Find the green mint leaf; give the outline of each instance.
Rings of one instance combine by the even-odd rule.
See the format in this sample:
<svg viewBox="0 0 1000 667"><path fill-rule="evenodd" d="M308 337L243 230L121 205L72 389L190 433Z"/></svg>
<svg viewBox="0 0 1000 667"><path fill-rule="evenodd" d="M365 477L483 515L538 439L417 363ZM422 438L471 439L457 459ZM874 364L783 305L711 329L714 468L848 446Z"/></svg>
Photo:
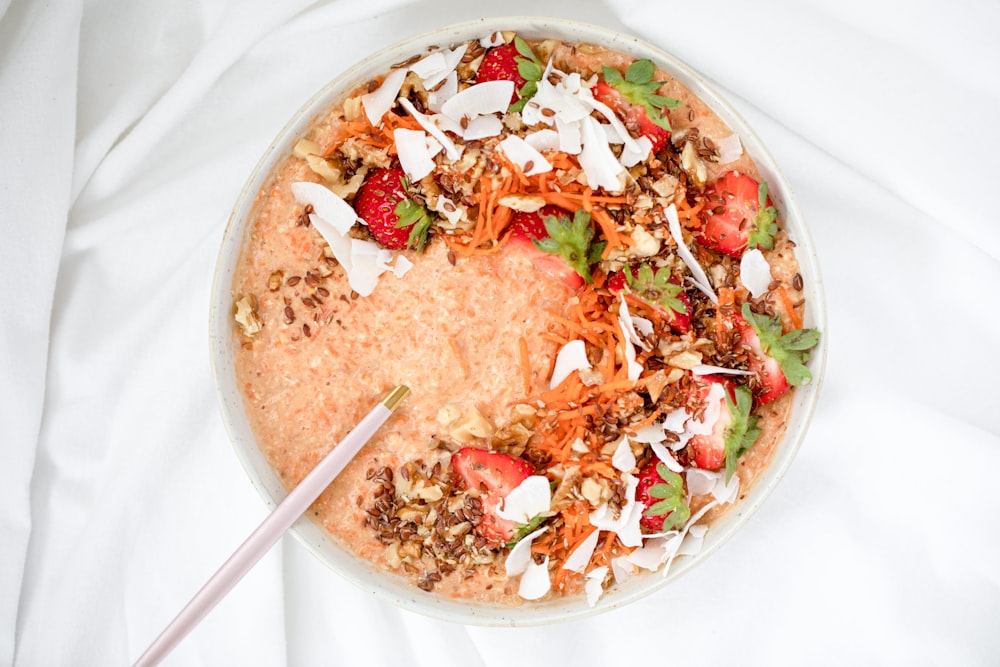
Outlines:
<svg viewBox="0 0 1000 667"><path fill-rule="evenodd" d="M518 36L515 36L514 43L516 51L524 58L541 66L541 63L530 47L523 39Z"/></svg>
<svg viewBox="0 0 1000 667"><path fill-rule="evenodd" d="M820 335L818 331L811 329L800 329L788 333L782 336L779 340L780 346L788 350L803 351L808 350L816 346L820 340Z"/></svg>

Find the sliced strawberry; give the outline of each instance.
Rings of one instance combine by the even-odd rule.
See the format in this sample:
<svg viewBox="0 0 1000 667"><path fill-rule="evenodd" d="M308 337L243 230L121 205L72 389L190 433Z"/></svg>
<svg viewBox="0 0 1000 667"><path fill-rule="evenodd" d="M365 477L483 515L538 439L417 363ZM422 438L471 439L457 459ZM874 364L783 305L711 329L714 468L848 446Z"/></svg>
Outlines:
<svg viewBox="0 0 1000 667"><path fill-rule="evenodd" d="M567 212L555 205L548 205L535 212L518 212L507 228L509 234L507 244L526 253L538 269L560 280L572 289L577 289L587 282L592 282L589 266L598 260L603 242L593 243L594 232L590 226L589 214L581 210L571 218Z"/></svg>
<svg viewBox="0 0 1000 667"><path fill-rule="evenodd" d="M706 189L704 196L707 201L703 214L703 228L695 240L706 247L739 259L747 248L773 249L773 235L776 231L776 212L767 194L766 184L760 183L748 175L732 170L720 175L718 179ZM762 197L766 203L762 210L760 201Z"/></svg>
<svg viewBox="0 0 1000 667"><path fill-rule="evenodd" d="M483 514L482 518L476 529L481 536L494 543L506 543L515 535L516 523L497 516L497 510L503 499L526 479L536 473L534 468L524 460L505 454L469 447L465 447L455 452L451 459L451 466L467 489L480 489Z"/></svg>
<svg viewBox="0 0 1000 667"><path fill-rule="evenodd" d="M378 168L370 171L354 199L354 209L381 245L389 249L403 249L408 247L419 250L425 246L432 219L425 208L414 201L406 190L404 172L397 168Z"/></svg>
<svg viewBox="0 0 1000 667"><path fill-rule="evenodd" d="M654 80L655 67L650 60L636 60L626 71L624 76L617 70L607 67L603 68L602 78L598 80L592 91L596 98L607 105L623 118L627 128L635 134L648 137L652 144L652 154L656 153L665 146L670 137L671 128L668 110L679 105L679 101L655 94L664 82Z"/></svg>
<svg viewBox="0 0 1000 667"><path fill-rule="evenodd" d="M757 374L758 383L755 387L755 395L761 404L769 403L784 394L790 387L806 383L812 378L805 364L809 358L807 352L819 342L819 333L811 329L801 329L784 333L780 318L755 313L744 303L741 313L732 314L733 325L740 330L743 344L751 350L749 369Z"/></svg>
<svg viewBox="0 0 1000 667"><path fill-rule="evenodd" d="M726 431L732 421L732 415L726 399L732 393L732 387L728 381L718 376L701 376L696 384L699 400L705 403L705 413L712 413L715 406L709 405L707 401L717 402L718 416L709 434L694 435L688 442L688 452L695 466L706 470L717 470L724 465L726 457ZM712 388L719 384L725 391L712 395Z"/></svg>
<svg viewBox="0 0 1000 667"><path fill-rule="evenodd" d="M528 45L520 37L515 37L514 41L490 49L483 58L476 74L476 83L488 81L512 81L514 85L514 92L511 99L511 111L520 111L524 104L537 90L537 82L541 77L544 67L540 60L536 57Z"/></svg>
<svg viewBox="0 0 1000 667"><path fill-rule="evenodd" d="M638 482L636 490L636 501L642 504L645 508L639 525L649 532L656 533L680 528L685 524L690 516L690 510L685 501L683 480L680 475L669 470L664 464L655 460L642 467L638 475Z"/></svg>
<svg viewBox="0 0 1000 667"><path fill-rule="evenodd" d="M628 287L631 292L648 303L658 306L667 315L669 327L676 333L685 333L691 330L691 303L690 298L682 286L680 278L664 271L664 267L650 268L648 264L642 264L637 267L628 267L623 271L611 273L606 284L609 291L620 292Z"/></svg>

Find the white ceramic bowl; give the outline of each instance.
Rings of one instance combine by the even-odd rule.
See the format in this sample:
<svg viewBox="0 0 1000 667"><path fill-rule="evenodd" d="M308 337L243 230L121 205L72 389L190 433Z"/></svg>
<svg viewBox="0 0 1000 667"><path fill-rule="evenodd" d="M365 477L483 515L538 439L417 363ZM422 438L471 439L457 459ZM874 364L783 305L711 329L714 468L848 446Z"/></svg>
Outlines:
<svg viewBox="0 0 1000 667"><path fill-rule="evenodd" d="M807 301L806 325L825 333L810 362L814 382L797 389L788 429L768 468L739 505L711 526L698 556L677 558L666 577L658 573L635 577L624 584L612 586L593 608L582 598L560 599L511 607L481 604L429 594L399 577L389 575L334 543L322 528L303 517L294 528L294 534L323 562L359 587L410 610L441 619L468 624L506 626L536 625L580 618L624 606L659 589L683 575L719 548L761 505L787 471L804 437L820 391L826 356L826 324L822 283L812 242L786 178L752 129L698 73L666 52L633 37L595 26L561 19L526 17L484 19L450 26L402 41L361 61L328 84L300 109L264 153L235 204L222 244L213 286L210 319L211 352L222 411L237 455L269 508L273 509L287 494L279 479L259 449L248 422L241 393L236 385L233 362L234 337L231 288L236 265L256 195L274 167L289 155L296 140L303 135L315 117L341 99L350 91L398 62L433 45L445 46L502 30L514 30L528 38L554 37L573 42L599 44L635 57L651 59L711 107L737 134L768 183L791 237L795 240Z"/></svg>

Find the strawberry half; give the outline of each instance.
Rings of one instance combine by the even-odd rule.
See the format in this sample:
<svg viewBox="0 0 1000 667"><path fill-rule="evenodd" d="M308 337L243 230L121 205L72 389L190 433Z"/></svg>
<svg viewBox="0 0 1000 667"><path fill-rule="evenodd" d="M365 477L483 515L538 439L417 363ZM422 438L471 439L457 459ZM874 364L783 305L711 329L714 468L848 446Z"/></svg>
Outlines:
<svg viewBox="0 0 1000 667"><path fill-rule="evenodd" d="M537 83L541 78L544 66L527 44L518 36L513 41L490 49L483 58L477 71L476 78L477 83L489 81L512 81L514 85L514 92L511 99L511 111L520 111L526 102L537 91Z"/></svg>
<svg viewBox="0 0 1000 667"><path fill-rule="evenodd" d="M718 416L710 433L694 435L687 443L688 455L696 467L711 470L725 468L727 483L736 470L739 458L753 445L760 433L756 425L759 418L751 413L753 402L751 391L745 386L735 386L719 376L702 376L697 381L698 391L708 413L715 409L711 402L718 401ZM721 386L723 391L712 391L715 386Z"/></svg>
<svg viewBox="0 0 1000 667"><path fill-rule="evenodd" d="M505 544L515 535L516 523L497 516L497 510L503 499L526 479L535 474L534 468L524 460L505 454L469 447L465 447L455 452L451 459L451 466L467 489L480 489L483 514L481 520L476 529L479 535L492 542Z"/></svg>
<svg viewBox="0 0 1000 667"><path fill-rule="evenodd" d="M704 196L707 202L703 214L703 226L696 239L703 246L739 259L747 248L773 249L773 236L777 230L776 219L777 213L768 196L766 183L759 183L750 176L734 171L729 171L720 175L718 179L706 189ZM766 202L762 209L761 201Z"/></svg>
<svg viewBox="0 0 1000 667"><path fill-rule="evenodd" d="M639 525L649 532L655 533L682 528L690 517L690 510L685 500L683 479L661 462L654 460L643 467L638 474L638 482L636 490L636 501L643 504L645 508Z"/></svg>
<svg viewBox="0 0 1000 667"><path fill-rule="evenodd" d="M755 389L756 397L761 404L769 403L784 394L790 387L808 383L812 376L805 364L809 358L807 352L819 342L819 333L812 329L800 329L784 334L780 317L773 318L753 312L748 304L744 304L741 313L732 315L733 324L740 329L742 341L752 352L749 361L749 369L757 374L759 382Z"/></svg>
<svg viewBox="0 0 1000 667"><path fill-rule="evenodd" d="M671 127L668 110L679 106L679 101L655 93L664 83L654 80L655 67L651 60L637 60L630 65L623 76L618 70L604 66L601 77L592 90L594 97L608 106L624 119L626 126L630 131L647 137L652 142L652 153L655 154L665 146L670 137Z"/></svg>
<svg viewBox="0 0 1000 667"><path fill-rule="evenodd" d="M354 209L380 244L389 249L411 248L420 251L426 245L428 232L433 220L425 208L414 201L407 191L405 173L399 168L378 168L369 171L353 202Z"/></svg>
<svg viewBox="0 0 1000 667"><path fill-rule="evenodd" d="M668 324L675 333L685 333L691 330L691 303L690 298L682 286L679 278L664 271L664 267L652 268L644 262L635 269L627 266L624 270L610 274L606 286L610 291L619 292L629 287L630 291L646 302L657 306L666 314Z"/></svg>
<svg viewBox="0 0 1000 667"><path fill-rule="evenodd" d="M604 247L604 242L593 243L594 232L590 225L590 215L580 209L571 219L566 211L554 205L547 205L537 212L518 212L508 226L508 245L526 253L536 267L551 276L560 280L572 289L577 289L587 282L592 282L590 265L599 260Z"/></svg>

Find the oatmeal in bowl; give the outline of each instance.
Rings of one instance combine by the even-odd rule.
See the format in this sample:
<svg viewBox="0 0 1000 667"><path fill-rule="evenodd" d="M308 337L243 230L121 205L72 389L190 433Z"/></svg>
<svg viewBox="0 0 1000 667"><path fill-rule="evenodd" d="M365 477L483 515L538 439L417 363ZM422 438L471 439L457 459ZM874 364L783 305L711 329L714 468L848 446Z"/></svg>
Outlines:
<svg viewBox="0 0 1000 667"><path fill-rule="evenodd" d="M237 203L220 256L211 318L216 373L231 435L250 476L272 507L302 479L384 392L403 382L414 392L304 516L295 532L320 558L358 585L422 613L466 623L527 624L563 620L620 606L664 585L715 550L761 503L791 462L815 405L824 357L822 291L810 242L784 178L751 130L696 74L667 54L616 32L560 20L520 18L477 21L425 34L376 55L341 76L304 107L266 154Z"/></svg>

